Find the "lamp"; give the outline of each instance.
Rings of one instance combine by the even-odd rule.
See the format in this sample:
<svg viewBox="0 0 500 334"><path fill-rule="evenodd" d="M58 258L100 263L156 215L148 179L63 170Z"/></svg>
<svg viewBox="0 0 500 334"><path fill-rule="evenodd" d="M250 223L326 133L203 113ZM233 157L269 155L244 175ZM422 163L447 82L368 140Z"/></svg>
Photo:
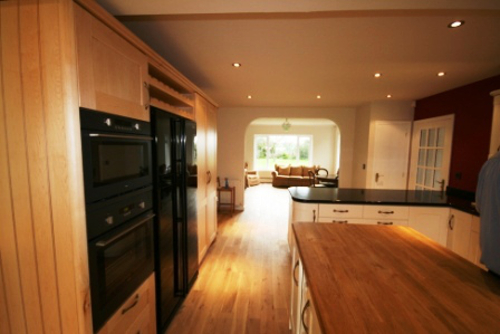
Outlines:
<svg viewBox="0 0 500 334"><path fill-rule="evenodd" d="M284 123L283 122L282 127L284 131L288 131L290 129L291 125L289 121L288 120L287 118Z"/></svg>

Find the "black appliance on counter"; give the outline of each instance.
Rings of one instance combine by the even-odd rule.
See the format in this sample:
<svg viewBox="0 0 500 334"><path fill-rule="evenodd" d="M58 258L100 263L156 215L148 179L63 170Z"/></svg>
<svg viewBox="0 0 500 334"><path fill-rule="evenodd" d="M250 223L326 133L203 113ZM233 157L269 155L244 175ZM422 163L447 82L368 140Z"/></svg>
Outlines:
<svg viewBox="0 0 500 334"><path fill-rule="evenodd" d="M154 204L156 213L155 236L155 258L156 292L158 332L163 332L171 320L175 312L197 277L198 271L197 209L196 123L168 113L156 108L152 107L151 111L154 142L153 164L155 168L154 179Z"/></svg>
<svg viewBox="0 0 500 334"><path fill-rule="evenodd" d="M154 271L154 228L152 171L152 137L149 123L81 108L80 112L82 131L82 150L86 207L89 271L94 332L97 332L125 301Z"/></svg>

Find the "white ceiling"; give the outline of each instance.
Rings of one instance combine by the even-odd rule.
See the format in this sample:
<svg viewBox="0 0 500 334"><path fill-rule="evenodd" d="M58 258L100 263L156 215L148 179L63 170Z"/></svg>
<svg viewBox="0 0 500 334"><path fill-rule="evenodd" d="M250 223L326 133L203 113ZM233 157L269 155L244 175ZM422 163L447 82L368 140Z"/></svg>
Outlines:
<svg viewBox="0 0 500 334"><path fill-rule="evenodd" d="M296 0L230 0L186 0L182 1L164 0L135 1L129 0L97 0L111 12L118 15L122 22L223 107L315 107L351 107L374 101L385 100L388 93L395 100L415 100L499 74L500 70L500 0ZM448 29L446 24L456 19L466 20L466 25L457 29ZM237 69L230 65L237 60L244 66ZM381 72L383 77L376 79L372 76L376 72ZM440 70L448 74L443 77L435 76Z"/></svg>

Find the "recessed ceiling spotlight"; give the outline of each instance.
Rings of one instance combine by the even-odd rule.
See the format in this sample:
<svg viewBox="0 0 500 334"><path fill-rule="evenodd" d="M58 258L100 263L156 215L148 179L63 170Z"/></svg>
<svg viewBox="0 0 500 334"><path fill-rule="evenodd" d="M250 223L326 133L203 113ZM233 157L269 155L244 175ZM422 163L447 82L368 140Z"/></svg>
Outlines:
<svg viewBox="0 0 500 334"><path fill-rule="evenodd" d="M252 96L250 95L247 96L248 99L252 99Z"/></svg>
<svg viewBox="0 0 500 334"><path fill-rule="evenodd" d="M321 99L321 96L319 95L316 96L317 99Z"/></svg>
<svg viewBox="0 0 500 334"><path fill-rule="evenodd" d="M457 28L463 25L464 23L465 25L465 21L461 20L457 20L455 21L454 21L449 24L448 23L448 28Z"/></svg>
<svg viewBox="0 0 500 334"><path fill-rule="evenodd" d="M379 78L383 75L380 73L375 73L374 76L375 78Z"/></svg>
<svg viewBox="0 0 500 334"><path fill-rule="evenodd" d="M445 76L446 73L444 72L438 72L437 75L438 76L440 77Z"/></svg>
<svg viewBox="0 0 500 334"><path fill-rule="evenodd" d="M392 99L392 95L390 94L389 93L386 97L390 99L391 97Z"/></svg>
<svg viewBox="0 0 500 334"><path fill-rule="evenodd" d="M238 62L236 62L232 64L232 66L238 68L242 66L242 64Z"/></svg>

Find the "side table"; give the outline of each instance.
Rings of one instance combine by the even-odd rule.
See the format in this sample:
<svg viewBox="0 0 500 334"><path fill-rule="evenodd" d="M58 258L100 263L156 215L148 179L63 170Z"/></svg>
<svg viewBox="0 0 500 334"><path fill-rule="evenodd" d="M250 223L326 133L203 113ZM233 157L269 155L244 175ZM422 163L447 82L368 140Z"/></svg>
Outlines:
<svg viewBox="0 0 500 334"><path fill-rule="evenodd" d="M235 205L235 188L234 186L232 187L227 187L229 188L223 187L219 187L217 188L218 196L218 211L220 211L221 207L224 206L228 206L232 214L234 213ZM221 202L221 193L223 193L224 192L229 192L230 196L230 202Z"/></svg>

